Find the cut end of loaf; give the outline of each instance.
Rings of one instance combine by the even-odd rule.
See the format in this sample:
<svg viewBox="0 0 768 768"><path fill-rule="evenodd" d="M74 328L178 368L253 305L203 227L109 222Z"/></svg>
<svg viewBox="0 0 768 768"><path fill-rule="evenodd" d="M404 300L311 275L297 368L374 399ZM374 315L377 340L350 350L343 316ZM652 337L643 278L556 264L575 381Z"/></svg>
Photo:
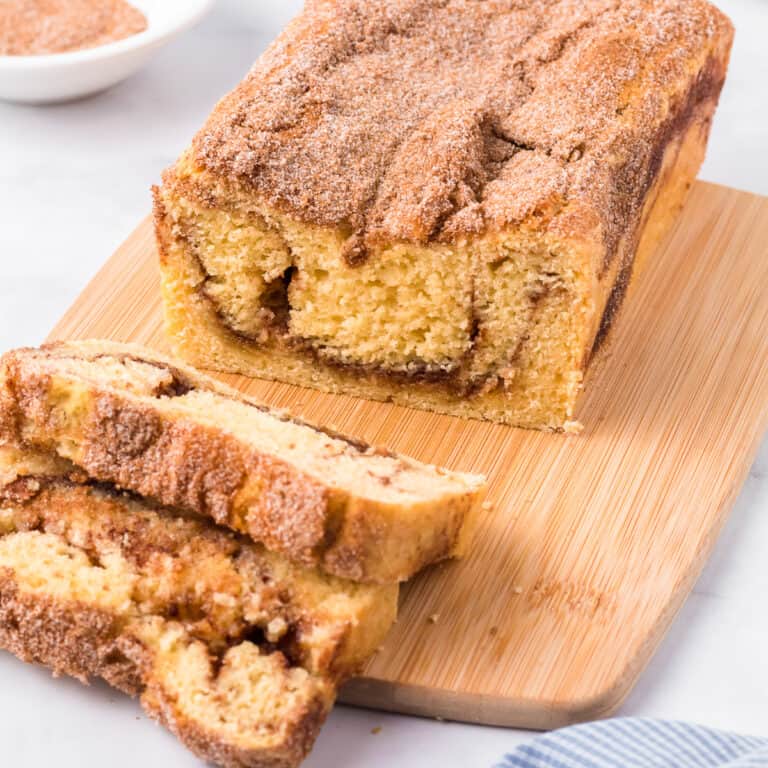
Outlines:
<svg viewBox="0 0 768 768"><path fill-rule="evenodd" d="M558 428L571 418L583 377L584 349L595 309L589 297L589 245L536 232L530 224L488 237L453 244L397 244L383 247L361 265L344 262L344 241L339 232L294 221L275 210L229 190L207 172L196 169L186 156L166 178L156 197L167 327L180 353L202 366L230 370L230 362L241 356L238 372L356 394L355 384L377 388L381 400L392 387L441 395L458 407L464 402L515 414L516 424ZM206 190L216 189L223 208L211 208ZM409 405L419 405L419 393Z"/></svg>

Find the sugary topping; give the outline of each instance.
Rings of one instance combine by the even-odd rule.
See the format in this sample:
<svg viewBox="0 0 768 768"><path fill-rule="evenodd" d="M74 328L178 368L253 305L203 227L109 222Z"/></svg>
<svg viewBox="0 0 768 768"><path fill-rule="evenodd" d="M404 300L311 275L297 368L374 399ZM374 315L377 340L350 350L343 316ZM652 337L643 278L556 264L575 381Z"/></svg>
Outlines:
<svg viewBox="0 0 768 768"><path fill-rule="evenodd" d="M702 0L314 0L259 60L244 81L216 109L194 143L195 161L212 172L245 185L272 204L307 222L345 228L348 256L380 240L429 241L497 229L533 214L551 217L574 199L585 201L605 230L621 228L626 198L641 197L661 125L680 107L710 51L727 49L730 33L729 20ZM725 72L720 70L698 96L700 100L716 95Z"/></svg>
<svg viewBox="0 0 768 768"><path fill-rule="evenodd" d="M58 53L96 47L137 34L148 28L147 20L143 13L124 0L3 0L0 4L0 55L40 55Z"/></svg>

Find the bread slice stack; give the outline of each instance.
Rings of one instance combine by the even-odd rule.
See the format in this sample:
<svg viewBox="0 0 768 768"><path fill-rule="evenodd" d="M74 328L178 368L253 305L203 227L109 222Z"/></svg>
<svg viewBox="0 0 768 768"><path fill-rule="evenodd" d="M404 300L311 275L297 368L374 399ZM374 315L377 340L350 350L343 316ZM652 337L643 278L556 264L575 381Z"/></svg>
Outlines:
<svg viewBox="0 0 768 768"><path fill-rule="evenodd" d="M24 659L83 680L96 675L126 693L140 696L143 707L200 757L224 767L295 766L308 753L343 681L358 672L383 641L397 611L398 583L431 562L462 553L483 494L483 479L427 466L311 425L246 398L187 367L136 346L81 341L10 352L0 360L0 646Z"/></svg>

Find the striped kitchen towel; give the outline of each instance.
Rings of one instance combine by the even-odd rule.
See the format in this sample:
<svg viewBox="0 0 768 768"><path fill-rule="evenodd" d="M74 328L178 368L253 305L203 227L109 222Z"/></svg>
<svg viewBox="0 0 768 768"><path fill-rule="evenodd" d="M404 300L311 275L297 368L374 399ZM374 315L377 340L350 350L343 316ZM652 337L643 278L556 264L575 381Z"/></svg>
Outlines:
<svg viewBox="0 0 768 768"><path fill-rule="evenodd" d="M742 736L687 723L639 718L618 718L561 729L541 736L507 756L495 768L754 768L758 766L768 766L768 738Z"/></svg>

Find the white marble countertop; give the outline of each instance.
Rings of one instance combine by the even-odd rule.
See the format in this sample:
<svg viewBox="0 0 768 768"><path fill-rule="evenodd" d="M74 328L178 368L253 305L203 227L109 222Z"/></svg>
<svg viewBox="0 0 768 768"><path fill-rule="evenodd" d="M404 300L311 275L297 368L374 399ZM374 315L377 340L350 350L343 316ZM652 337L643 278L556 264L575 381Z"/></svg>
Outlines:
<svg viewBox="0 0 768 768"><path fill-rule="evenodd" d="M299 0L221 0L214 13L196 29L161 52L147 69L114 90L76 103L44 108L0 106L0 349L39 342L98 267L149 210L149 186L180 151L219 97L237 82L261 50L300 6ZM768 445L765 441L709 565L661 647L620 712L624 714L689 719L713 726L768 736L768 615L763 606L768 584ZM194 766L199 764L141 713L138 705L98 685L90 691L71 681L53 682L47 672L20 664L6 653L0 656L0 764L22 768L56 763L59 768L91 766ZM490 766L531 733L431 721L339 707L335 710L306 765L310 768L445 766ZM768 4L763 0L718 0L735 22L737 33L729 78L714 126L708 157L700 176L708 180L768 195L768 55L764 40L768 25Z"/></svg>

